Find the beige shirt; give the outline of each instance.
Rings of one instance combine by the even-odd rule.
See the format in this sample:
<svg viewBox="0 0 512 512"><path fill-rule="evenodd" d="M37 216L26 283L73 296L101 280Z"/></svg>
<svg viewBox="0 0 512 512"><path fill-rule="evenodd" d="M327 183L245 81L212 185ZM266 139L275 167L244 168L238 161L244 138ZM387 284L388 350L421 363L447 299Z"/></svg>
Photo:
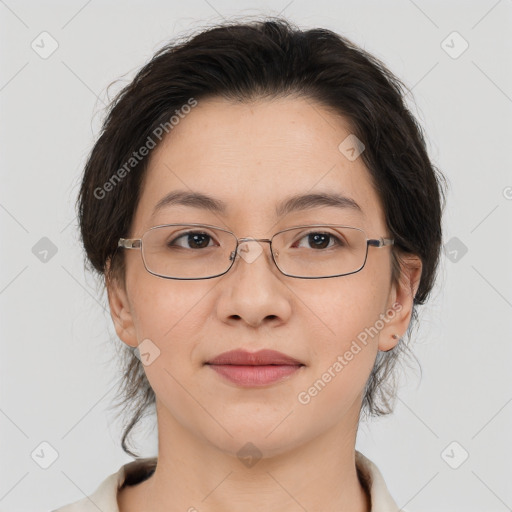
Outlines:
<svg viewBox="0 0 512 512"><path fill-rule="evenodd" d="M51 512L99 512L119 512L117 500L117 493L119 488L124 485L134 485L150 477L154 470L157 459L153 458L139 459L124 465L116 472L107 477L91 495L75 502L57 509ZM403 509L399 509L388 490L382 475L377 466L362 454L356 450L356 468L366 485L371 497L371 512L407 512Z"/></svg>

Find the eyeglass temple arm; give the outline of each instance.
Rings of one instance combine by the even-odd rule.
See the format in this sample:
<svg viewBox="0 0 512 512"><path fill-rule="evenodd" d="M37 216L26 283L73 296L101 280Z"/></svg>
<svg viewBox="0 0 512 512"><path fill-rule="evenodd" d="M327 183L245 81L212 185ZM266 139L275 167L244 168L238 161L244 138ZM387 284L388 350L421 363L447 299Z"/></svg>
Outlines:
<svg viewBox="0 0 512 512"><path fill-rule="evenodd" d="M385 238L382 238L378 239L373 239L367 240L368 246L381 247L390 245L394 245L394 239Z"/></svg>
<svg viewBox="0 0 512 512"><path fill-rule="evenodd" d="M141 239L128 239L120 238L118 242L118 247L122 247L128 249L133 249L140 248L141 246Z"/></svg>

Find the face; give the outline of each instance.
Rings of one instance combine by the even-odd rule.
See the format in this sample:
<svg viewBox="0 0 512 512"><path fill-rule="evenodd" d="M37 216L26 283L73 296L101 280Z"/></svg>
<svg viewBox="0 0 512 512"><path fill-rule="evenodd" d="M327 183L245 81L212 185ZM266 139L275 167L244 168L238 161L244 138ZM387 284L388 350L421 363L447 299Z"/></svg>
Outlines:
<svg viewBox="0 0 512 512"><path fill-rule="evenodd" d="M391 335L404 335L410 318L413 292L418 276L412 271L402 287L391 280L391 249L370 247L365 267L357 274L325 279L298 279L282 275L272 261L268 243L261 243L261 253L252 261L238 257L230 271L223 276L202 280L175 280L156 277L145 270L139 250L125 250L126 272L124 285L109 285L110 308L119 337L133 347L148 339L151 363L143 367L157 398L159 428L166 428L176 436L189 435L233 455L249 440L267 455L283 452L336 429L342 437L354 435L365 385L379 350L388 350L398 342ZM362 228L369 239L389 236L382 207L361 158L348 159L337 147L351 133L347 122L310 100L289 97L284 99L238 104L215 98L202 101L176 125L160 146L153 150L129 237L139 238L150 227L171 223L197 223L215 225L231 231L238 237L271 238L274 233L289 227L307 224L338 224ZM268 348L285 354L303 364L286 377L266 385L237 385L206 364L219 354L236 349L254 352ZM276 216L276 206L293 195L333 192L351 199L360 209L321 205ZM225 212L214 212L189 205L168 205L155 212L155 206L167 193L178 190L206 194L226 204Z"/></svg>

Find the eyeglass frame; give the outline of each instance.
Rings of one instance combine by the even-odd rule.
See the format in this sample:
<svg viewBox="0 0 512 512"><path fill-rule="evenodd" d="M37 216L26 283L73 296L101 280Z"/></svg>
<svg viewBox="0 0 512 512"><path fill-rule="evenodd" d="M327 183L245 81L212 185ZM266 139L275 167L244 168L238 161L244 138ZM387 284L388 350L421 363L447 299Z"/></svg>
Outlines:
<svg viewBox="0 0 512 512"><path fill-rule="evenodd" d="M269 243L272 259L279 272L285 276L300 279L323 279L337 277L342 277L360 272L365 266L368 258L368 249L370 246L378 248L394 245L395 241L393 238L387 238L381 237L377 239L370 239L366 238L366 248L364 261L359 269L346 273L327 276L306 277L287 274L280 269L275 259L274 252L272 246L272 240L278 235L284 232L300 228L319 227L333 227L354 229L360 231L367 238L366 232L363 229L351 226L332 224L317 224L301 225L290 227L273 234L271 239L257 238L247 237L239 238L232 232L226 229L212 225L196 223L172 223L154 226L148 229L142 234L140 238L119 238L117 247L128 249L140 249L142 261L147 272L153 275L164 279L183 280L200 280L216 278L226 274L233 266L236 260L240 243L251 241L264 242ZM232 235L236 241L236 246L230 255L231 264L226 271L212 276L195 278L185 278L165 276L149 270L144 257L142 238L149 232L155 229L162 228L171 226L192 226L210 228L226 232Z"/></svg>

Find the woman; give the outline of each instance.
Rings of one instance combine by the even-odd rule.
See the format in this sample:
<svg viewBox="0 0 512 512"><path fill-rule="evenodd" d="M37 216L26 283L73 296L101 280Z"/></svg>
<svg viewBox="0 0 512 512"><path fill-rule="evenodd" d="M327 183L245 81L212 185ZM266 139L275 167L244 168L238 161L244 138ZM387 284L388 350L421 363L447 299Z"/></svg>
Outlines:
<svg viewBox="0 0 512 512"><path fill-rule="evenodd" d="M158 428L158 457L138 459L107 478L92 495L58 511L227 511L231 510L381 512L398 510L377 466L354 448L360 415L382 415L393 411L393 367L405 348L418 305L424 303L434 282L441 241L442 177L429 160L421 130L405 105L401 84L383 64L339 35L323 29L300 31L281 18L254 23L227 23L161 49L114 101L86 165L79 200L81 234L89 263L105 279L112 318L118 335L128 349L123 394L134 413L122 440L123 450L136 456L127 446L128 434L154 403Z"/></svg>

